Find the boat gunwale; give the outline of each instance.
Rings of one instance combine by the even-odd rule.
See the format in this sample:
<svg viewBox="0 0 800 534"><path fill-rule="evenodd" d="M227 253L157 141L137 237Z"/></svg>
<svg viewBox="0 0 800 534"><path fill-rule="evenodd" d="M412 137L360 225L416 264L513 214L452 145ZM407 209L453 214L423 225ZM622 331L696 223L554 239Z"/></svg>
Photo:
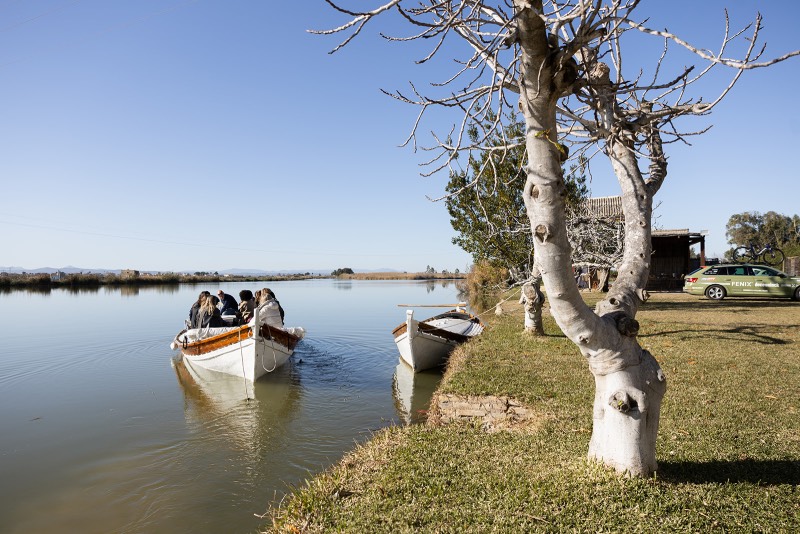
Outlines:
<svg viewBox="0 0 800 534"><path fill-rule="evenodd" d="M203 339L180 345L182 354L190 356L198 356L212 352L228 346L248 340L253 338L253 328L249 325L242 325L231 330ZM285 330L267 324L263 324L260 329L261 338L265 340L271 340L286 348L287 350L292 351L301 339ZM247 330L246 335L241 335L244 330Z"/></svg>
<svg viewBox="0 0 800 534"><path fill-rule="evenodd" d="M454 309L429 318L422 321L418 321L418 329L420 333L428 334L436 336L459 343L467 342L472 336L453 332L430 325L427 321L446 318L450 314L456 313L460 314L467 315L469 319L463 319L464 322L483 324L478 317L468 313ZM392 331L395 340L407 332L407 323L403 322ZM461 319L459 318L453 317L453 319Z"/></svg>

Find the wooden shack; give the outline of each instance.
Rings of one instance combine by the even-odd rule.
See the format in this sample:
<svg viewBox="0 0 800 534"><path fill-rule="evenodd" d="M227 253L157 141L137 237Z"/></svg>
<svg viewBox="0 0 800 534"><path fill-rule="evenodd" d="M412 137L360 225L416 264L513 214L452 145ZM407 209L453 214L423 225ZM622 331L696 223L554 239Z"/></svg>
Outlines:
<svg viewBox="0 0 800 534"><path fill-rule="evenodd" d="M692 232L687 229L674 229L670 230L653 230L651 234L652 251L649 277L646 290L680 290L683 286L683 276L700 266L706 266L705 236L706 232ZM624 218L620 196L590 198L586 200L585 207L594 216L616 222L622 222ZM690 246L700 243L700 251L699 258L691 258ZM588 279L587 286L594 288L594 284Z"/></svg>
<svg viewBox="0 0 800 534"><path fill-rule="evenodd" d="M675 229L673 230L653 230L651 236L652 250L649 280L646 289L651 290L677 290L683 288L683 276L694 270L690 266L690 246L700 243L700 266L705 266L705 232L691 232L687 229Z"/></svg>
<svg viewBox="0 0 800 534"><path fill-rule="evenodd" d="M125 280L138 279L140 275L139 270L125 269L121 270L120 277L121 279Z"/></svg>

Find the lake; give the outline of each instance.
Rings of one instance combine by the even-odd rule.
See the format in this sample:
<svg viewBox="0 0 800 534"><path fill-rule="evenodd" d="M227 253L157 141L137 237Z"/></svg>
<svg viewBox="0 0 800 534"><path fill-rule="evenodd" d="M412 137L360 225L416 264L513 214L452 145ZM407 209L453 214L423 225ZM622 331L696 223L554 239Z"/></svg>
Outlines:
<svg viewBox="0 0 800 534"><path fill-rule="evenodd" d="M308 478L337 462L344 453L382 427L419 421L441 376L439 372L412 373L399 359L390 331L406 317L401 304L457 303L457 289L452 281L344 281L318 280L136 288L102 288L90 290L12 291L0 295L0 533L253 532L266 521L257 517ZM308 332L285 367L253 383L208 371L199 374L186 367L169 345L200 291L222 289L238 298L240 289L255 289L271 287L286 311L286 326L303 326ZM443 310L417 309L417 317L427 317Z"/></svg>

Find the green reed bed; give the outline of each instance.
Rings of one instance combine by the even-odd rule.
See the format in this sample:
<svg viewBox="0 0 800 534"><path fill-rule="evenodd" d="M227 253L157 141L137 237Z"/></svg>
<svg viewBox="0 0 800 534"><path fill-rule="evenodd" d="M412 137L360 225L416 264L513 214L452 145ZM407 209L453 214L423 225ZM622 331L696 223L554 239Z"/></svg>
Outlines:
<svg viewBox="0 0 800 534"><path fill-rule="evenodd" d="M384 430L346 456L338 465L309 481L273 511L269 532L513 532L550 531L617 532L695 531L800 532L800 302L745 300L708 301L680 294L655 294L639 314L641 344L655 355L668 377L668 390L662 408L657 454L661 469L649 479L627 479L586 460L592 422L593 379L583 359L546 315L546 336L539 338L522 333L522 312L516 307L501 317L491 317L487 332L455 353L439 392L466 395L508 395L527 404L533 411L535 423L487 433L479 423L435 427L422 425Z"/></svg>

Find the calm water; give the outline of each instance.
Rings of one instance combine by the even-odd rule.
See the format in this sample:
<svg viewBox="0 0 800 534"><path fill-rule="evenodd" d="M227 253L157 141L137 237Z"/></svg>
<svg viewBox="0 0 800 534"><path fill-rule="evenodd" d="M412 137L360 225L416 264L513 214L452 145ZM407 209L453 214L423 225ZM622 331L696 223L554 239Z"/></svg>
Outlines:
<svg viewBox="0 0 800 534"><path fill-rule="evenodd" d="M285 368L254 383L206 371L201 376L184 366L168 347L200 290L218 287L190 286L128 290L104 288L94 291L13 292L0 294L0 517L0 533L76 532L87 533L130 532L252 532L265 522L255 517L307 478L329 466L377 429L418 419L440 377L438 373L413 374L399 359L390 331L405 318L397 304L433 304L458 302L456 286L450 282L364 281L316 280L270 283L286 311L286 326L304 326L308 333ZM241 289L255 290L265 284L223 284L219 287L236 297ZM419 309L418 317L439 313L434 309Z"/></svg>

